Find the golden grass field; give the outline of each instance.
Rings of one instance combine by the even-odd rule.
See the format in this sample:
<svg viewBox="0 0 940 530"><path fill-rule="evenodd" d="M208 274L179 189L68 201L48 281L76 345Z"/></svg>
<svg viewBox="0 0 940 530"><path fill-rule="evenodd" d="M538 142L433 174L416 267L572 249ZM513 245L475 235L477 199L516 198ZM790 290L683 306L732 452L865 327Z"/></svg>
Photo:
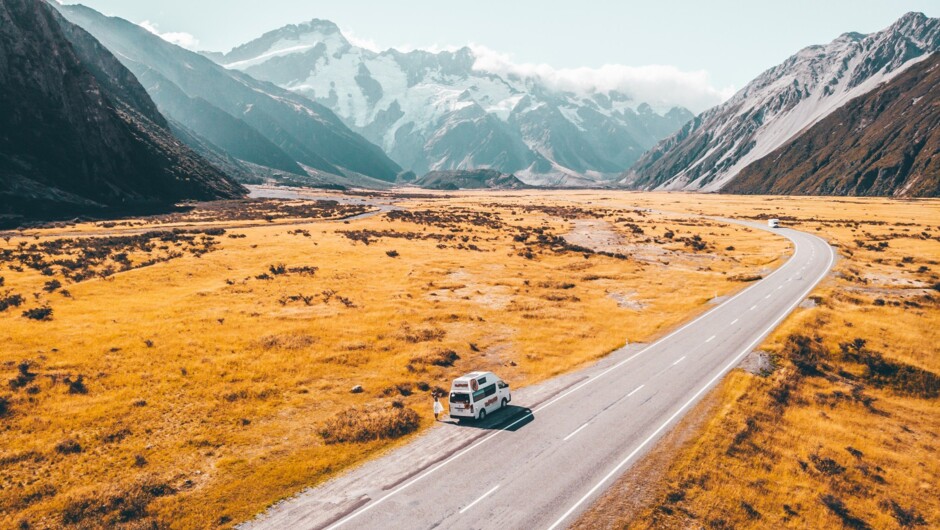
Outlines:
<svg viewBox="0 0 940 530"><path fill-rule="evenodd" d="M493 369L517 388L590 363L629 341L648 341L709 307L709 300L744 288L747 278L766 273L791 251L787 240L766 232L674 215L636 211L634 204L673 208L673 195L651 200L640 194L558 193L539 195L489 193L400 197L401 210L349 222L335 219L366 210L298 201L251 201L204 207L188 214L0 234L0 278L0 527L45 528L71 527L182 528L231 527L280 500L413 437L432 425L430 394L471 369ZM937 360L913 342L906 358L926 365ZM921 415L932 410L923 401L912 401ZM596 254L557 237L568 234L572 243L606 252Z"/></svg>
<svg viewBox="0 0 940 530"><path fill-rule="evenodd" d="M940 328L940 200L903 201L847 198L775 198L656 194L632 198L632 203L672 210L741 217L767 215L784 218L790 226L821 235L836 246L841 257L832 276L815 291L816 307L799 309L761 347L774 355L775 371L764 377L736 369L676 431L683 435L655 451L638 465L648 476L628 475L581 519L576 528L940 528ZM810 339L801 345L796 336Z"/></svg>

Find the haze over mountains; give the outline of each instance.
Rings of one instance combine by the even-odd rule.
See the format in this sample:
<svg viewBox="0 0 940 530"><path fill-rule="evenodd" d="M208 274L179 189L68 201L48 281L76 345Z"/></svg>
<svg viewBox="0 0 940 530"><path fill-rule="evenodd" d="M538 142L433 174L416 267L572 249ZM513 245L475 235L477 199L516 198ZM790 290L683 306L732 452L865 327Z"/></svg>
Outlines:
<svg viewBox="0 0 940 530"><path fill-rule="evenodd" d="M845 184L831 186L817 180L818 185L775 187L762 184L768 174L748 172L748 185L735 183L735 179L750 165L769 156L777 149L804 134L811 127L856 98L876 90L882 82L890 83L906 70L940 49L940 19L931 19L919 13L909 13L884 30L870 35L846 33L827 45L806 47L783 63L766 71L726 102L704 113L648 152L624 175L623 184L638 189L756 192L761 190L778 189L783 193L908 194L914 189L905 184L906 176L894 177L892 186L885 182L877 186ZM915 143L915 137L903 135L897 141ZM936 166L923 169L937 179ZM909 132L899 122L894 124L899 132ZM758 166L770 170L773 164L765 162ZM901 121L907 118L902 114L894 114ZM849 180L869 178L857 175Z"/></svg>
<svg viewBox="0 0 940 530"><path fill-rule="evenodd" d="M304 95L332 109L347 125L384 149L398 164L419 174L432 170L489 168L516 175L528 183L547 185L594 185L612 180L657 142L672 133L694 116L686 108L674 107L656 109L618 90L577 93L553 88L537 77L497 73L481 68L476 53L468 47L434 53L421 50L402 52L392 49L376 52L352 45L334 23L318 19L272 31L225 54L206 54L223 65Z"/></svg>
<svg viewBox="0 0 940 530"><path fill-rule="evenodd" d="M312 175L309 184L340 183L368 187L395 180L401 168L386 156L383 151L346 127L330 110L305 98L235 71L224 69L204 57L169 43L137 25L116 17L107 17L86 6L58 6L64 16L87 30L117 55L127 68L134 72L162 111L204 147L222 157L228 156L251 165L280 171L297 176Z"/></svg>
<svg viewBox="0 0 940 530"><path fill-rule="evenodd" d="M184 199L214 199L241 196L245 190L174 137L162 115L132 74L86 32L62 19L47 3L34 0L3 0L0 4L0 214L31 215L59 215L82 211L148 207Z"/></svg>

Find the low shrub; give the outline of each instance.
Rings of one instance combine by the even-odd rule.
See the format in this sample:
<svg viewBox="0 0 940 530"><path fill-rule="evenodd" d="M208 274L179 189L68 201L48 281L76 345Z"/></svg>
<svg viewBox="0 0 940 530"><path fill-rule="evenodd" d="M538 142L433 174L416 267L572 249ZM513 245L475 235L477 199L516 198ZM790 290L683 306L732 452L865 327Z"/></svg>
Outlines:
<svg viewBox="0 0 940 530"><path fill-rule="evenodd" d="M811 338L807 336L799 334L793 334L788 337L785 343L782 353L787 356L794 365L803 373L809 375L815 375L820 373L822 363L829 358L828 352L823 345L819 337Z"/></svg>
<svg viewBox="0 0 940 530"><path fill-rule="evenodd" d="M7 291L0 296L0 312L6 311L8 309L12 307L18 307L22 305L25 301L24 297L19 294L14 294L10 291Z"/></svg>
<svg viewBox="0 0 940 530"><path fill-rule="evenodd" d="M41 307L34 308L24 311L22 314L23 317L33 320L40 321L47 321L52 320L53 309L48 306L43 306Z"/></svg>
<svg viewBox="0 0 940 530"><path fill-rule="evenodd" d="M413 409L402 406L375 410L366 410L354 407L339 413L327 421L318 432L326 444L351 443L362 443L382 439L392 439L400 437L415 431L420 426L420 417Z"/></svg>
<svg viewBox="0 0 940 530"><path fill-rule="evenodd" d="M59 443L55 447L56 452L64 455L81 453L82 449L81 445L76 441L72 439L68 439Z"/></svg>
<svg viewBox="0 0 940 530"><path fill-rule="evenodd" d="M309 347L317 341L316 337L304 334L294 334L292 335L270 335L262 337L259 341L260 346L264 349L300 350Z"/></svg>

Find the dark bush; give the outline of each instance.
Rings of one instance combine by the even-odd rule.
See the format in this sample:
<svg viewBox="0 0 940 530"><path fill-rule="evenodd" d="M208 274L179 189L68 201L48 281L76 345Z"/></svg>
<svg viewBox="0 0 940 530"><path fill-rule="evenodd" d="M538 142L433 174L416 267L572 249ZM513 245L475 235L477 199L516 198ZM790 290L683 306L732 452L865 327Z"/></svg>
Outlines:
<svg viewBox="0 0 940 530"><path fill-rule="evenodd" d="M840 518L846 527L857 530L869 529L869 525L864 521L852 515L841 499L838 498L831 494L825 494L820 497L820 501L832 512Z"/></svg>
<svg viewBox="0 0 940 530"><path fill-rule="evenodd" d="M893 500L886 499L880 502L879 506L889 512L896 520L901 528L909 528L919 526L926 526L927 523L923 516L916 511L914 507L905 509Z"/></svg>
<svg viewBox="0 0 940 530"><path fill-rule="evenodd" d="M9 381L10 389L17 390L26 386L34 380L37 374L30 371L31 364L27 361L25 361L18 364L17 368L18 370L17 376Z"/></svg>
<svg viewBox="0 0 940 530"><path fill-rule="evenodd" d="M397 250L390 250L386 252L387 256L394 258L399 257L399 252L398 254Z"/></svg>
<svg viewBox="0 0 940 530"><path fill-rule="evenodd" d="M844 473L845 467L840 465L839 463L832 459L827 457L821 457L813 453L809 458L819 472L829 476L838 475Z"/></svg>
<svg viewBox="0 0 940 530"><path fill-rule="evenodd" d="M88 393L88 390L84 383L84 379L83 375L78 375L76 379L72 380L70 377L66 377L64 381L68 386L68 394L79 394L83 395Z"/></svg>
<svg viewBox="0 0 940 530"><path fill-rule="evenodd" d="M12 307L18 307L23 304L25 300L22 295L16 294L12 294L11 290L0 295L0 313Z"/></svg>
<svg viewBox="0 0 940 530"><path fill-rule="evenodd" d="M49 281L44 284L43 290L49 293L54 292L62 287L62 283L58 280L54 279Z"/></svg>
<svg viewBox="0 0 940 530"><path fill-rule="evenodd" d="M55 448L56 452L64 455L81 453L82 449L81 445L76 441L72 439L68 439L56 445Z"/></svg>
<svg viewBox="0 0 940 530"><path fill-rule="evenodd" d="M0 419L10 414L12 409L11 403L8 397L0 396Z"/></svg>
<svg viewBox="0 0 940 530"><path fill-rule="evenodd" d="M811 338L805 335L795 334L789 336L786 341L784 347L783 352L802 373L809 375L815 375L820 373L820 366L829 356L819 337Z"/></svg>
<svg viewBox="0 0 940 530"><path fill-rule="evenodd" d="M52 319L53 309L48 306L41 306L43 307L34 308L24 311L22 314L23 317L39 321L48 321Z"/></svg>

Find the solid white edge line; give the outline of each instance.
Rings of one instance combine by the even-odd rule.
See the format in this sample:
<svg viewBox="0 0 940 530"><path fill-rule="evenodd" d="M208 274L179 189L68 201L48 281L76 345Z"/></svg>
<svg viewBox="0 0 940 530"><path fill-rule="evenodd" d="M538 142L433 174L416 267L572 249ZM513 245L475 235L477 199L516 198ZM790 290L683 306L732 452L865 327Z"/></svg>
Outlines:
<svg viewBox="0 0 940 530"><path fill-rule="evenodd" d="M829 273L834 261L834 254L831 247L825 242L830 254L829 261L824 271L816 281L776 320L762 332L760 336L748 346L701 388L684 404L646 439L600 481L593 487L552 525L547 530L554 530L561 524L582 504L607 482L648 444L653 440L713 385L735 366L794 310Z"/></svg>
<svg viewBox="0 0 940 530"><path fill-rule="evenodd" d="M460 515L464 513L470 509L475 505L497 490L500 486L498 485L493 488L471 503L459 511Z"/></svg>
<svg viewBox="0 0 940 530"><path fill-rule="evenodd" d="M524 415L511 424L490 434L463 450L457 452L435 466L395 489L379 499L365 505L329 526L324 530L334 530L392 497L455 460L465 455L486 442L526 420L537 412L543 410L558 401L640 356L658 345L714 313L763 283L785 269L791 263L795 263L795 258L801 253L797 247L790 259L761 281L745 289L711 310L701 315L641 350L632 356L612 366L595 376L572 388ZM743 224L738 221L731 224Z"/></svg>
<svg viewBox="0 0 940 530"><path fill-rule="evenodd" d="M590 424L590 422L586 422L586 423L582 425L563 439L563 441L567 441Z"/></svg>

